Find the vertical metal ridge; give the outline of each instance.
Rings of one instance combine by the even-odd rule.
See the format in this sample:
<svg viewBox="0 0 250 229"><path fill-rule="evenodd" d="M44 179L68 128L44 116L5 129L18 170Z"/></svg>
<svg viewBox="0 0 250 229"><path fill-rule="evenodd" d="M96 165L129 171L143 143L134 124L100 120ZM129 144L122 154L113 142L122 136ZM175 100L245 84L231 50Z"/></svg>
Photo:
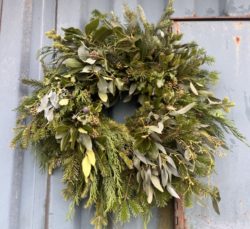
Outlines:
<svg viewBox="0 0 250 229"><path fill-rule="evenodd" d="M44 229L49 229L49 220L50 222L49 218L50 214L49 215L50 209L50 199L51 183L51 175L49 174L47 175L46 190L45 206L45 216Z"/></svg>
<svg viewBox="0 0 250 229"><path fill-rule="evenodd" d="M21 198L22 188L23 164L24 155L23 157L23 151L17 149L14 152L14 160L13 165L11 185L10 206L11 206L9 214L9 229L18 229L19 227ZM29 70L29 66L30 48L31 42L30 42L32 26L32 0L25 0L23 5L22 18L22 35L21 40L22 46L20 55L21 59L20 64L20 74L23 75L28 74ZM19 97L20 97L28 93L28 89L19 84ZM2 10L2 4L1 7Z"/></svg>
<svg viewBox="0 0 250 229"><path fill-rule="evenodd" d="M3 4L4 0L0 0L0 33L1 31L2 18L3 14Z"/></svg>
<svg viewBox="0 0 250 229"><path fill-rule="evenodd" d="M55 22L54 27L56 32L58 30L57 26L58 18L58 0L55 0L55 19L54 17Z"/></svg>
<svg viewBox="0 0 250 229"><path fill-rule="evenodd" d="M51 174L47 174L46 189L45 203L44 214L44 229L49 229L50 227L50 215L51 193ZM55 11L54 20L54 28L57 33L58 28L57 24L58 20L58 0L55 0L55 6L54 13Z"/></svg>

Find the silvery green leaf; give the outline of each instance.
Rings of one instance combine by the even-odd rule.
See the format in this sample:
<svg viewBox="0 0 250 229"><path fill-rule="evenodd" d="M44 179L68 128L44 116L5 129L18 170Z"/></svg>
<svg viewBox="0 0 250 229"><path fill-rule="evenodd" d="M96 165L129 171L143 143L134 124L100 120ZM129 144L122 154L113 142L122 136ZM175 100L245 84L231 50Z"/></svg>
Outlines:
<svg viewBox="0 0 250 229"><path fill-rule="evenodd" d="M41 102L39 108L38 106L37 111L38 113L45 110L46 109L48 105L49 99L48 95L44 95L46 96L43 96L40 102Z"/></svg>
<svg viewBox="0 0 250 229"><path fill-rule="evenodd" d="M140 162L141 160L144 164L148 165L146 164L155 165L149 161L151 160L148 160L145 156L140 153L138 152L140 151L134 151L134 153L138 158L139 160L140 158Z"/></svg>
<svg viewBox="0 0 250 229"><path fill-rule="evenodd" d="M55 109L59 108L58 99L59 101L59 99L56 93L55 92L51 92L49 96L50 100L50 101L52 105Z"/></svg>
<svg viewBox="0 0 250 229"><path fill-rule="evenodd" d="M151 181L155 188L156 188L161 192L163 192L164 191L160 183L160 181L158 177L153 175L151 177Z"/></svg>
<svg viewBox="0 0 250 229"><path fill-rule="evenodd" d="M165 36L163 31L159 29L157 31L157 35L161 36L163 39L164 37Z"/></svg>
<svg viewBox="0 0 250 229"><path fill-rule="evenodd" d="M89 135L85 134L82 134L81 136L83 145L85 146L87 150L92 150L92 141Z"/></svg>
<svg viewBox="0 0 250 229"><path fill-rule="evenodd" d="M79 140L85 147L87 150L92 150L92 141L89 135L87 134L81 134Z"/></svg>
<svg viewBox="0 0 250 229"><path fill-rule="evenodd" d="M81 72L84 73L88 73L92 72L92 66L88 65L84 66L84 67Z"/></svg>
<svg viewBox="0 0 250 229"><path fill-rule="evenodd" d="M170 165L176 169L176 167L175 163L171 157L170 156L166 156L167 161Z"/></svg>
<svg viewBox="0 0 250 229"><path fill-rule="evenodd" d="M194 83L190 82L190 88L192 92L196 95L198 95L198 91L197 90L193 84Z"/></svg>
<svg viewBox="0 0 250 229"><path fill-rule="evenodd" d="M156 147L163 153L166 154L166 150L165 150L164 146L159 143L157 143L155 142Z"/></svg>
<svg viewBox="0 0 250 229"><path fill-rule="evenodd" d="M129 95L132 95L135 91L137 86L138 85L134 83L130 85L129 91Z"/></svg>
<svg viewBox="0 0 250 229"><path fill-rule="evenodd" d="M180 199L179 195L177 193L173 187L169 184L168 183L167 188L168 192L174 197L178 199Z"/></svg>
<svg viewBox="0 0 250 229"><path fill-rule="evenodd" d="M140 5L138 5L137 10L138 13L141 20L144 25L148 24L145 14L144 10L143 9Z"/></svg>
<svg viewBox="0 0 250 229"><path fill-rule="evenodd" d="M103 102L107 102L108 101L108 97L107 94L99 91L98 93L99 97Z"/></svg>
<svg viewBox="0 0 250 229"><path fill-rule="evenodd" d="M156 141L161 143L162 141L160 137L158 136L159 135L154 132L153 131L150 135L150 137Z"/></svg>
<svg viewBox="0 0 250 229"><path fill-rule="evenodd" d="M209 104L214 105L218 105L222 104L222 101L212 101L211 99L207 98L209 102Z"/></svg>
<svg viewBox="0 0 250 229"><path fill-rule="evenodd" d="M166 188L166 186L168 182L168 175L167 171L163 168L161 170L161 182L164 188L165 186Z"/></svg>
<svg viewBox="0 0 250 229"><path fill-rule="evenodd" d="M55 138L58 140L63 138L67 133L63 132L65 133L56 133Z"/></svg>
<svg viewBox="0 0 250 229"><path fill-rule="evenodd" d="M48 106L44 111L44 115L45 117L49 122L53 120L54 116L53 114L54 108L53 110L52 106Z"/></svg>
<svg viewBox="0 0 250 229"><path fill-rule="evenodd" d="M213 208L218 215L220 215L220 211L219 207L218 202L216 199L212 198L212 204Z"/></svg>
<svg viewBox="0 0 250 229"><path fill-rule="evenodd" d="M91 58L87 58L84 62L89 64L92 65L96 62L96 60Z"/></svg>
<svg viewBox="0 0 250 229"><path fill-rule="evenodd" d="M175 116L184 114L193 108L196 104L197 103L193 102L184 107L176 111L173 111L169 113L170 115Z"/></svg>
<svg viewBox="0 0 250 229"><path fill-rule="evenodd" d="M66 67L71 68L78 68L82 67L82 63L77 60L73 58L69 58L65 60L64 61L63 63Z"/></svg>
<svg viewBox="0 0 250 229"><path fill-rule="evenodd" d="M150 184L151 176L151 170L149 167L145 173L145 180L146 184Z"/></svg>
<svg viewBox="0 0 250 229"><path fill-rule="evenodd" d="M83 45L79 47L78 50L78 57L83 61L84 61L88 58L89 54L89 52L86 46L84 45Z"/></svg>
<svg viewBox="0 0 250 229"><path fill-rule="evenodd" d="M115 95L115 89L116 89L113 81L110 81L108 84L108 88L109 92L113 95Z"/></svg>
<svg viewBox="0 0 250 229"><path fill-rule="evenodd" d="M97 86L99 90L99 92L104 93L106 94L107 92L108 84L104 78L102 77L100 77L98 82L97 85Z"/></svg>
<svg viewBox="0 0 250 229"><path fill-rule="evenodd" d="M149 183L146 188L147 200L147 201L149 204L152 203L153 197L153 189L151 185Z"/></svg>
<svg viewBox="0 0 250 229"><path fill-rule="evenodd" d="M120 78L116 78L115 81L115 83L118 89L121 91L124 85L124 83Z"/></svg>
<svg viewBox="0 0 250 229"><path fill-rule="evenodd" d="M142 179L145 180L145 172L143 168L140 172Z"/></svg>
<svg viewBox="0 0 250 229"><path fill-rule="evenodd" d="M158 157L158 163L160 169L162 166L162 159L160 154Z"/></svg>
<svg viewBox="0 0 250 229"><path fill-rule="evenodd" d="M171 166L167 167L167 170L169 174L170 175L168 176L173 175L176 177L180 177L180 176L177 169Z"/></svg>
<svg viewBox="0 0 250 229"><path fill-rule="evenodd" d="M141 181L141 176L139 170L136 175L137 182L140 183Z"/></svg>
<svg viewBox="0 0 250 229"><path fill-rule="evenodd" d="M185 150L184 155L185 159L189 161L191 157L189 150Z"/></svg>
<svg viewBox="0 0 250 229"><path fill-rule="evenodd" d="M147 163L147 158L145 157L137 151L134 152L134 153L138 158L139 160L140 158L140 162L141 161L145 164L147 165L148 161Z"/></svg>
<svg viewBox="0 0 250 229"><path fill-rule="evenodd" d="M162 122L159 122L158 124L158 128L157 126L148 126L148 129L159 134L161 134L164 127Z"/></svg>
<svg viewBox="0 0 250 229"><path fill-rule="evenodd" d="M152 175L158 176L159 174L158 170L155 168L153 168L152 171Z"/></svg>
<svg viewBox="0 0 250 229"><path fill-rule="evenodd" d="M93 72L98 73L103 69L99 66L93 66Z"/></svg>
<svg viewBox="0 0 250 229"><path fill-rule="evenodd" d="M204 90L199 90L199 94L202 95L210 97L214 97L214 93L210 91Z"/></svg>
<svg viewBox="0 0 250 229"><path fill-rule="evenodd" d="M136 157L134 157L133 162L134 167L138 170L140 170L140 160Z"/></svg>
<svg viewBox="0 0 250 229"><path fill-rule="evenodd" d="M172 174L167 165L165 164L163 164L163 168L166 175L168 175L168 178L171 183L172 180Z"/></svg>

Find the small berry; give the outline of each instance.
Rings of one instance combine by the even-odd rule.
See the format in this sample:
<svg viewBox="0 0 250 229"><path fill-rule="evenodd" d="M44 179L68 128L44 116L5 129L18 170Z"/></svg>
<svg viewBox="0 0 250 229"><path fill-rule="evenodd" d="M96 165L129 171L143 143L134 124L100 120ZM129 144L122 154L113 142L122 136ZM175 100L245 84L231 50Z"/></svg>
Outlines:
<svg viewBox="0 0 250 229"><path fill-rule="evenodd" d="M84 107L83 109L83 113L87 114L88 112L89 114L89 108L88 107Z"/></svg>

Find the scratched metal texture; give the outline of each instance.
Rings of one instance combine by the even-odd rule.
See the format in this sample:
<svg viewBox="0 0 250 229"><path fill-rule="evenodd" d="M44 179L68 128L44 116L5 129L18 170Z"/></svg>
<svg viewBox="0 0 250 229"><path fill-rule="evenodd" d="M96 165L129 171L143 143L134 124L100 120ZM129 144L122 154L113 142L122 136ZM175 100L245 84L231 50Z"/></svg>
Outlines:
<svg viewBox="0 0 250 229"><path fill-rule="evenodd" d="M207 53L216 57L216 63L213 68L219 70L221 77L220 82L214 89L217 95L221 97L227 96L237 104L230 114L230 118L234 120L240 131L250 140L250 133L249 129L250 125L250 68L249 64L250 58L250 21L240 22L241 21L233 22L216 22L187 22L175 23L175 28L184 33L184 40L194 40L209 52ZM217 175L212 176L210 180L219 187L222 199L220 205L221 213L220 217L213 211L210 200L205 202L206 207L197 206L186 211L189 229L250 229L250 200L249 196L250 188L250 169L249 165L250 159L250 148L229 135L228 140L229 147L231 151L223 158L217 159Z"/></svg>
<svg viewBox="0 0 250 229"><path fill-rule="evenodd" d="M249 16L250 14L250 4L249 0L175 0L175 16L178 17L210 17L227 16L231 17L240 16Z"/></svg>
<svg viewBox="0 0 250 229"><path fill-rule="evenodd" d="M15 124L16 113L12 111L17 105L21 96L29 94L29 89L21 85L19 80L21 76L28 76L35 79L42 79L41 67L36 60L36 51L49 42L44 36L44 32L54 28L60 31L61 27L74 26L82 28L89 18L91 11L95 8L106 11L113 10L121 16L123 3L128 3L132 8L141 3L149 19L153 22L157 21L166 4L166 0L129 0L125 1L115 0L0 0L0 94L1 98L0 105L0 182L0 227L4 229L83 229L94 228L88 223L94 210L78 208L71 222L65 220L69 203L64 202L61 195L61 171L56 171L51 177L41 172L31 152L10 149L9 144L13 135L12 129ZM250 38L250 29L249 22L217 22L184 22L174 25L181 31L185 33L185 40L195 40L217 58L216 69L221 72L222 79L215 89L220 95L228 95L236 102L237 106L233 111L232 115L240 129L249 139L250 105L250 81L246 79L250 75L249 59L250 47L248 42ZM249 168L248 163L250 157L249 150L245 146L229 137L229 141L232 151L225 160L218 160L218 176L212 178L220 187L222 191L222 215L218 218L210 209L196 207L187 211L187 217L191 228L198 229L223 228L246 229L250 228L250 200L247 195L250 188ZM250 3L246 0L219 0L201 1L175 0L176 17L199 16L235 16L248 15ZM164 222L167 214L154 210L149 229L159 228L166 229ZM123 117L132 113L135 107L119 105L113 110L113 118L122 121ZM143 228L142 219L137 219L122 227L111 222L110 228Z"/></svg>

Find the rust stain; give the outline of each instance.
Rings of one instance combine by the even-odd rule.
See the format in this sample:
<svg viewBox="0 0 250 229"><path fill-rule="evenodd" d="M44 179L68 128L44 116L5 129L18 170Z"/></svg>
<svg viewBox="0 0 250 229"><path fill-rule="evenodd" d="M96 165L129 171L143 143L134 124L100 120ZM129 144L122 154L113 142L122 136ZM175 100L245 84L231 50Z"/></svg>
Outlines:
<svg viewBox="0 0 250 229"><path fill-rule="evenodd" d="M50 203L50 199L51 183L51 175L48 174L47 177L46 191L45 204L45 218L44 229L49 229L49 219Z"/></svg>
<svg viewBox="0 0 250 229"><path fill-rule="evenodd" d="M173 31L177 34L181 34L180 23L176 21L173 23Z"/></svg>
<svg viewBox="0 0 250 229"><path fill-rule="evenodd" d="M243 22L241 21L239 22L234 22L234 24L233 24L235 29L238 30L242 30L244 26Z"/></svg>
<svg viewBox="0 0 250 229"><path fill-rule="evenodd" d="M175 228L173 229L188 229L187 222L185 217L185 213L183 199L175 199Z"/></svg>
<svg viewBox="0 0 250 229"><path fill-rule="evenodd" d="M239 36L235 36L234 39L235 44L238 46L239 46L241 41L241 37Z"/></svg>

